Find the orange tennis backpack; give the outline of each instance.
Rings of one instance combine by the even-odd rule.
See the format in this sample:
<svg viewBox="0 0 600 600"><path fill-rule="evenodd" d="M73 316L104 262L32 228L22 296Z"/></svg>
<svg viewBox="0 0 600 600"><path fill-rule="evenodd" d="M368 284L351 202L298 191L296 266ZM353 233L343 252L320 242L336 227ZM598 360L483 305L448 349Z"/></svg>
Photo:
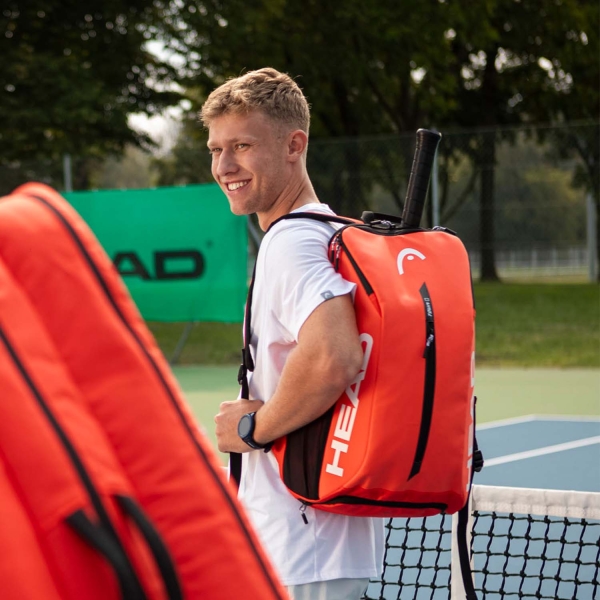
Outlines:
<svg viewBox="0 0 600 600"><path fill-rule="evenodd" d="M321 510L355 516L406 517L458 512L466 504L470 489L474 452L474 331L475 308L468 253L459 238L450 229L405 229L400 218L364 212L362 221L311 213L292 213L276 221L301 218L342 224L329 241L329 258L337 271L348 281L356 283L355 310L364 358L359 374L330 410L313 422L274 442L272 450L278 462L282 481L299 501ZM248 345L243 351L242 383L247 367L253 367ZM250 340L251 294L246 309L245 340Z"/></svg>
<svg viewBox="0 0 600 600"><path fill-rule="evenodd" d="M239 596L259 600L281 600L288 598L220 467L219 459L190 414L179 387L117 273L88 227L66 201L44 184L27 184L0 200L0 406L0 584L2 600L228 600Z"/></svg>

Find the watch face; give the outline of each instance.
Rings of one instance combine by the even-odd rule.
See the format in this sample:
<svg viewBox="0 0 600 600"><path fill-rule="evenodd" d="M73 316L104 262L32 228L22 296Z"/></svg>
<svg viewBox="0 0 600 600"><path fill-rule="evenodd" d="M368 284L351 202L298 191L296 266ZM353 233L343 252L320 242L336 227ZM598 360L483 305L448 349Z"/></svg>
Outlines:
<svg viewBox="0 0 600 600"><path fill-rule="evenodd" d="M238 434L242 439L250 435L253 431L253 413L251 413L243 416L240 420L238 426Z"/></svg>

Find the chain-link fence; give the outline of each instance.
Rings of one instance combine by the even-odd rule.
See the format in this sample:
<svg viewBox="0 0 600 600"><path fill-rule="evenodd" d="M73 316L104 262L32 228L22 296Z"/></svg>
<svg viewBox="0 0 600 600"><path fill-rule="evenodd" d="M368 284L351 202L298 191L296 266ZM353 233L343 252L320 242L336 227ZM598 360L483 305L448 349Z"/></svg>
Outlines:
<svg viewBox="0 0 600 600"><path fill-rule="evenodd" d="M423 219L423 225L440 224L457 231L468 248L475 273L489 280L496 277L589 276L597 255L597 224L594 220L599 195L598 172L600 145L599 123L585 123L559 127L515 128L445 132L438 151L437 178L437 212L430 196ZM409 135L353 139L313 141L309 149L309 171L321 200L327 202L342 214L358 217L364 208L386 213L401 214L413 153L415 136Z"/></svg>
<svg viewBox="0 0 600 600"><path fill-rule="evenodd" d="M588 122L556 126L443 131L435 174L438 193L433 203L431 187L422 225L441 224L456 231L468 247L475 275L486 279L518 277L572 276L584 279L597 272L598 240L598 221L595 217L599 200L600 122ZM358 217L364 209L401 215L415 144L415 134L311 140L308 154L308 169L319 198L341 214ZM195 152L179 153L175 147L172 155L157 160L147 155L144 166L138 153L129 169L118 172L118 162L73 157L70 168L73 189L120 187L141 187L168 184L201 183L210 179L209 156L200 144ZM23 181L42 180L60 189L64 189L64 166L62 161L2 164L0 158L0 193L6 193Z"/></svg>

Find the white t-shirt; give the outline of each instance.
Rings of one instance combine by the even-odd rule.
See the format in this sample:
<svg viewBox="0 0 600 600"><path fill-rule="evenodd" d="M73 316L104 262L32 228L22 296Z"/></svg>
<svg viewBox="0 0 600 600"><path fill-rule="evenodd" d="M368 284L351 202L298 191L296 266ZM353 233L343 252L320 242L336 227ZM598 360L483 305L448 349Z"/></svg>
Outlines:
<svg viewBox="0 0 600 600"><path fill-rule="evenodd" d="M239 496L246 508L264 546L278 571L284 585L295 585L340 578L364 578L380 576L382 570L384 543L383 519L344 516L306 508L307 525L302 518L301 503L290 494L280 479L277 462L271 453L257 450L243 454L242 473ZM256 367L249 379L250 398L269 401L276 389L289 352L297 345L299 331L314 309L327 299L353 292L355 285L343 279L333 268L327 257L328 242L334 230L331 225L311 220L289 220L278 223L265 235L258 254L252 306L252 330L251 349ZM307 211L334 214L326 205L313 203L302 207L293 212Z"/></svg>

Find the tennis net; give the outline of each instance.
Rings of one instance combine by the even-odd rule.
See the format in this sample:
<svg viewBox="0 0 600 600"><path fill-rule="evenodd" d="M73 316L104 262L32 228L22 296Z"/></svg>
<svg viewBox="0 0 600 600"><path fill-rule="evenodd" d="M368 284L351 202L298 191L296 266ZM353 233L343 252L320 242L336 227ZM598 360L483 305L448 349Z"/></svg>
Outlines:
<svg viewBox="0 0 600 600"><path fill-rule="evenodd" d="M600 600L598 589L600 553L600 493L570 492L485 486L473 486L469 527L475 587L479 600L526 598L561 600ZM382 579L371 582L364 598L368 600L456 600L465 598L455 542L456 516L441 515L427 518L391 519L386 525L386 549Z"/></svg>

